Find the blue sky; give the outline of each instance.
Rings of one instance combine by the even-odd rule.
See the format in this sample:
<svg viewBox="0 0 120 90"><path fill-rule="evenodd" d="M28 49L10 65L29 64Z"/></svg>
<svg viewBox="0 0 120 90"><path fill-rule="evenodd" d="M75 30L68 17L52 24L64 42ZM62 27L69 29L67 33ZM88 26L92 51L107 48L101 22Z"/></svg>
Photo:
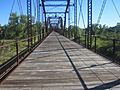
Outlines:
<svg viewBox="0 0 120 90"><path fill-rule="evenodd" d="M117 13L112 3L112 0L107 0L106 6L103 13L101 20L101 22L99 23L105 24L109 26L115 26L117 22L120 22L120 18ZM93 22L96 22L98 18L98 14L100 11L101 5L103 0L95 0L93 0L97 2L95 2L93 2L93 9L94 7L93 12ZM120 14L120 0L114 0L116 6ZM96 10L99 9L99 11ZM100 1L98 2L96 1ZM99 4L96 4L97 3Z"/></svg>
<svg viewBox="0 0 120 90"><path fill-rule="evenodd" d="M101 19L100 24L106 24L108 26L114 26L118 23L116 22L120 22L120 18L116 12L114 7L112 3L112 0L107 0L107 3L105 8ZM10 12L12 6L13 0L0 0L0 10L1 8L0 13L0 24L2 24L3 25L8 23L8 20ZM93 0L93 23L96 23L97 21L100 10L103 0ZM83 5L82 9L84 16L85 22L86 27L87 25L87 0L83 0ZM17 0L16 0L13 10L13 12L18 12L16 13L20 14L17 3ZM24 13L26 13L26 0L21 0ZM114 0L114 1L119 12L120 12L120 0ZM80 23L79 26L82 27L83 27L82 19L80 19ZM73 16L72 9L71 11L71 16ZM79 12L79 6L78 8L78 14ZM71 21L72 24L73 20L72 22L73 18ZM54 11L55 11L54 7L53 10ZM58 10L60 10L59 8Z"/></svg>

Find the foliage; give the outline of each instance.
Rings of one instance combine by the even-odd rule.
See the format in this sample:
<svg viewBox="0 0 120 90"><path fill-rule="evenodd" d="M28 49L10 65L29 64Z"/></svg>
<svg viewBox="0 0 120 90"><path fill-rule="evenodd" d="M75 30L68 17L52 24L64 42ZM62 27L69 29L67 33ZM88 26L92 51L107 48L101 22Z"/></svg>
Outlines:
<svg viewBox="0 0 120 90"><path fill-rule="evenodd" d="M99 25L101 24L97 25L96 24L92 25L93 29L92 29L96 36L97 37L96 42L96 48L97 52L102 53L102 54L113 58L113 57L118 58L120 58L120 25L117 25L113 27L109 27L105 25ZM81 29L82 30L81 33L81 37L80 39L82 44L85 44L85 37L84 33L85 35L85 30ZM92 48L94 51L95 45L95 36L92 36ZM115 47L116 49L114 55L113 54L113 39L117 39L115 42Z"/></svg>
<svg viewBox="0 0 120 90"><path fill-rule="evenodd" d="M23 38L27 37L27 16L25 15L21 15L19 16L15 13L11 13L10 15L8 24L3 26L0 25L0 39L5 39L3 38L8 39L15 39L16 37L19 38ZM33 24L32 28L33 32L32 30L33 35L38 31L36 31L38 23L39 22L37 22ZM41 28L41 25L40 26Z"/></svg>

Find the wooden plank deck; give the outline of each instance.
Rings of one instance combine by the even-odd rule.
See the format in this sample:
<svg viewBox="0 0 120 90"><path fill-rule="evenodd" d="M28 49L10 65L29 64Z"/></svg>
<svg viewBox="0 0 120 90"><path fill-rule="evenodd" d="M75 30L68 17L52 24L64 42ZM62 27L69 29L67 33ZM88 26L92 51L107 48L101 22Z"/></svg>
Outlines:
<svg viewBox="0 0 120 90"><path fill-rule="evenodd" d="M19 66L2 82L0 86L0 90L120 90L120 67L117 65L97 54L77 44L58 34L59 33L52 32L44 41L41 45L40 45L25 59L23 63Z"/></svg>

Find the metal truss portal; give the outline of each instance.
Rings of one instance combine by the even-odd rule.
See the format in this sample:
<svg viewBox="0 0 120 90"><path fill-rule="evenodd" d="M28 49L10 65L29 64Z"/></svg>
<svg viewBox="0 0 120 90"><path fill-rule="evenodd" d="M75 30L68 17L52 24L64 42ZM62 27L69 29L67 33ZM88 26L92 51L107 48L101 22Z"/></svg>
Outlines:
<svg viewBox="0 0 120 90"><path fill-rule="evenodd" d="M47 19L46 18L49 18L46 16L46 13L48 15L48 14L55 14L56 15L56 14L64 14L64 23L63 24L65 25L63 27L64 28L64 31L66 29L66 17L68 12L68 9L70 6L73 6L73 5L70 5L70 0L41 0L42 5L41 5L43 9L43 12L45 16L45 23L47 23ZM60 12L54 11L54 12L53 11L51 12L46 10L46 7L58 7L59 6L59 7L67 7L65 8L65 11L60 11ZM57 1L58 2L58 1L60 2L63 1L63 2L66 2L64 4L59 4L59 3L57 3L55 4L55 3L52 4L48 4L48 2L50 2L51 1L54 2ZM75 0L76 1L76 4L77 4L77 0ZM76 8L77 8L77 5L76 5ZM76 22L77 22L77 19L76 19ZM45 2L47 2L47 4ZM77 11L76 12L77 13ZM47 11L47 12L46 12ZM77 14L76 14L77 15ZM77 17L76 17L77 18ZM76 24L77 25L77 24ZM47 26L47 25L46 26ZM47 29L47 28L46 29Z"/></svg>

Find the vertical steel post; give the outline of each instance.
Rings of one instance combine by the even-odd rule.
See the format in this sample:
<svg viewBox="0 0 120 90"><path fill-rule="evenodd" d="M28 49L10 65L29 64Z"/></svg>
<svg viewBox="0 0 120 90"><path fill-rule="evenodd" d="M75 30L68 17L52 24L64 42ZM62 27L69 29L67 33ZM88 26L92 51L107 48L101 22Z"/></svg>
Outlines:
<svg viewBox="0 0 120 90"><path fill-rule="evenodd" d="M27 27L28 41L28 48L30 48L30 41L32 46L32 12L31 7L32 9L31 5L32 7L31 2L31 0L27 0ZM31 37L31 38L30 39L30 37Z"/></svg>
<svg viewBox="0 0 120 90"><path fill-rule="evenodd" d="M88 21L87 34L88 34L87 41L87 48L91 48L92 42L92 0L88 0Z"/></svg>
<svg viewBox="0 0 120 90"><path fill-rule="evenodd" d="M87 47L87 33L85 29L85 47Z"/></svg>
<svg viewBox="0 0 120 90"><path fill-rule="evenodd" d="M50 22L50 18L49 17L48 22L50 30L49 33L52 32L52 27Z"/></svg>
<svg viewBox="0 0 120 90"><path fill-rule="evenodd" d="M66 27L66 13L68 12L65 12L64 22L64 26L63 35L65 35L66 29L65 31Z"/></svg>
<svg viewBox="0 0 120 90"><path fill-rule="evenodd" d="M48 29L47 20L46 13L44 11L45 19L45 30L46 32L44 33L48 34Z"/></svg>
<svg viewBox="0 0 120 90"><path fill-rule="evenodd" d="M40 6L40 0L37 0L37 18L38 26L37 26L39 37L38 39L41 40L41 34L40 21L40 8L41 4Z"/></svg>
<svg viewBox="0 0 120 90"><path fill-rule="evenodd" d="M61 32L63 36L64 31L63 28L63 20L61 16L60 20L61 26L61 30L63 32Z"/></svg>
<svg viewBox="0 0 120 90"><path fill-rule="evenodd" d="M41 6L42 13L41 11L42 21L42 40L44 37L44 27L43 22L44 24L44 19L43 10Z"/></svg>
<svg viewBox="0 0 120 90"><path fill-rule="evenodd" d="M19 64L19 51L18 42L18 38L16 38L16 49L17 61L18 66Z"/></svg>
<svg viewBox="0 0 120 90"><path fill-rule="evenodd" d="M116 41L117 40L113 39L113 55L115 55L116 49Z"/></svg>
<svg viewBox="0 0 120 90"><path fill-rule="evenodd" d="M70 40L70 7L69 5L68 12L68 37Z"/></svg>
<svg viewBox="0 0 120 90"><path fill-rule="evenodd" d="M43 39L45 35L45 31L44 30L45 28L47 33L46 21L46 14L45 5L44 4L45 0L41 0L42 6L42 10L43 10L42 14L44 15L44 21L45 19L44 28L43 26L42 30L44 34L43 35Z"/></svg>
<svg viewBox="0 0 120 90"><path fill-rule="evenodd" d="M74 34L74 39L78 38L77 37L77 0L74 0L74 25L75 29Z"/></svg>
<svg viewBox="0 0 120 90"><path fill-rule="evenodd" d="M96 52L97 44L97 36L95 36L95 47L94 45L95 49L95 53Z"/></svg>

